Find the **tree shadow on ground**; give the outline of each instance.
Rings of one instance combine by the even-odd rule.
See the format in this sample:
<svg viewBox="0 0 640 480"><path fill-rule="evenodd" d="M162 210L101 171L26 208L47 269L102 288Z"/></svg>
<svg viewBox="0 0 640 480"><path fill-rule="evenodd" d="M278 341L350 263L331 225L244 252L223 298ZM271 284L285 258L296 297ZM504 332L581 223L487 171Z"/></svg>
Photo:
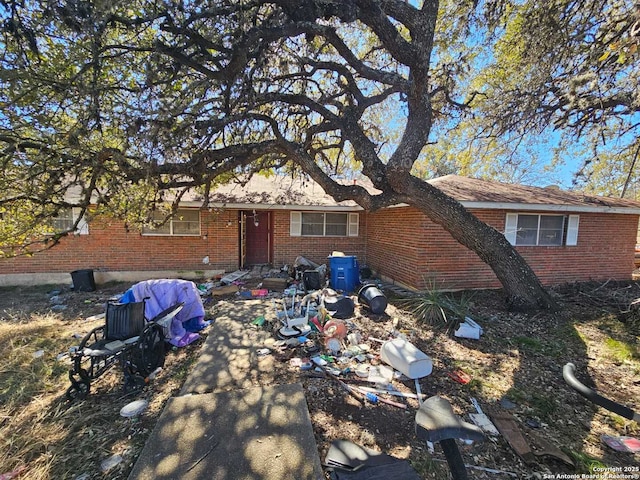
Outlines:
<svg viewBox="0 0 640 480"><path fill-rule="evenodd" d="M619 328L611 331L611 321L601 322L603 316L611 316L611 309L604 304L599 308L579 302L583 295L565 290L558 294L562 307L558 313L515 314L504 310L500 292L478 292L478 296L472 303L470 313L484 328L484 335L478 340L454 338L440 332L422 343L418 340L420 347L434 358L434 374L425 381L429 394L443 394L449 398L460 413L476 411L469 402L471 397L477 398L486 414L506 412L515 418L520 428L535 449L538 438L545 440L578 458L584 453L597 458L606 465L617 466L629 465L629 454L619 453L602 446L598 437L603 431L614 432L616 426L602 425L602 415L597 408L568 387L562 377L562 367L569 362L576 364L580 376L586 383L612 388L602 394L633 401L633 397L616 395L616 388L601 379L603 374L613 375L616 368L615 361L593 357L592 339L585 337L582 326L587 325L609 330L606 336L629 341L629 335ZM522 471L537 471L543 473L573 473L573 469L560 462L539 457L533 465L525 465L509 448L496 450L495 446L505 441L501 438L483 447L498 457L502 456L502 469L506 464L519 465ZM447 374L458 369L468 373L473 379L464 386L453 381ZM590 383L585 376L586 372L595 372L596 378ZM588 467L579 460L577 470L586 473ZM634 285L628 295L640 291ZM604 415L605 424L609 417Z"/></svg>

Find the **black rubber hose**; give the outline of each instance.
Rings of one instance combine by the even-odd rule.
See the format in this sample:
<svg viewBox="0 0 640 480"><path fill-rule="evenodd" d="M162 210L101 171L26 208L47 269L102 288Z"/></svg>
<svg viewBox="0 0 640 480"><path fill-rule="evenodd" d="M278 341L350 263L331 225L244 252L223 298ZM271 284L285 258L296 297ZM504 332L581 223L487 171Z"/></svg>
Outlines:
<svg viewBox="0 0 640 480"><path fill-rule="evenodd" d="M629 408L608 399L600 395L593 390L584 385L578 380L575 377L576 366L571 363L567 363L563 368L563 377L566 383L580 394L592 402L627 419L634 420L634 412Z"/></svg>

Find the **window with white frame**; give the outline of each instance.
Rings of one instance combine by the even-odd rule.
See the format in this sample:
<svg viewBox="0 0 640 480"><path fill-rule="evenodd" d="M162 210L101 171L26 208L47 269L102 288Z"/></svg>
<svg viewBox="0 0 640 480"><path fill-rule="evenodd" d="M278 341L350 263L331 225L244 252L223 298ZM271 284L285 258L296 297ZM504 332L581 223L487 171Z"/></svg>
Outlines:
<svg viewBox="0 0 640 480"><path fill-rule="evenodd" d="M82 209L77 207L72 208L67 208L60 210L56 216L52 218L51 225L55 232L67 232L72 228L81 213ZM87 221L83 218L81 218L74 233L79 234L89 234L89 229Z"/></svg>
<svg viewBox="0 0 640 480"><path fill-rule="evenodd" d="M290 217L290 236L326 236L337 237L346 236L353 237L358 236L359 230L359 213L314 212L291 212Z"/></svg>
<svg viewBox="0 0 640 480"><path fill-rule="evenodd" d="M505 236L512 245L523 246L563 246L561 245L573 246L577 245L577 241L579 221L579 215L555 215L515 213L508 213L506 216L505 229Z"/></svg>
<svg viewBox="0 0 640 480"><path fill-rule="evenodd" d="M200 213L198 209L177 209L176 214L164 224L156 228L152 226L144 226L142 232L145 235L183 236L199 236L201 231L200 222ZM154 212L153 219L155 221L162 222L166 216L161 212Z"/></svg>

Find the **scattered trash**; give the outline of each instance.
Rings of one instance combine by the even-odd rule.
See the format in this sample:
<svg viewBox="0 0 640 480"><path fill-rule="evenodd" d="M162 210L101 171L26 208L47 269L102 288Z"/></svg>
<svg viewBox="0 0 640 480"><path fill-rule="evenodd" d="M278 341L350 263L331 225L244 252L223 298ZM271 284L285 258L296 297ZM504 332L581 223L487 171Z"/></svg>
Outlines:
<svg viewBox="0 0 640 480"><path fill-rule="evenodd" d="M459 369L453 371L447 372L447 375L452 379L458 383L462 384L466 384L470 382L471 378L468 374L463 371Z"/></svg>
<svg viewBox="0 0 640 480"><path fill-rule="evenodd" d="M334 355L339 353L342 348L342 345L339 339L334 337L330 337L326 339L325 343L325 347Z"/></svg>
<svg viewBox="0 0 640 480"><path fill-rule="evenodd" d="M495 426L488 417L484 413L481 408L478 402L475 398L471 398L470 400L472 404L476 409L477 413L469 414L471 421L489 435L494 436L498 436L499 432Z"/></svg>
<svg viewBox="0 0 640 480"><path fill-rule="evenodd" d="M289 282L287 278L272 277L274 278L267 278L263 279L262 287L269 290L282 291L286 288Z"/></svg>
<svg viewBox="0 0 640 480"><path fill-rule="evenodd" d="M369 367L368 381L372 383L388 383L392 381L393 377L393 369L383 365L378 365Z"/></svg>
<svg viewBox="0 0 640 480"><path fill-rule="evenodd" d="M387 399L379 396L372 392L368 392L364 391L360 388L356 389L364 394L366 399L372 403L376 404L380 402L394 406L398 408L406 409L407 405L402 403Z"/></svg>
<svg viewBox="0 0 640 480"><path fill-rule="evenodd" d="M127 418L133 418L138 416L144 412L147 408L150 403L146 400L138 400L125 405L120 411L120 416Z"/></svg>
<svg viewBox="0 0 640 480"><path fill-rule="evenodd" d="M256 352L258 356L266 356L270 354L271 354L271 350L268 348L260 348L262 349L258 349Z"/></svg>
<svg viewBox="0 0 640 480"><path fill-rule="evenodd" d="M145 382L148 383L148 382L153 380L162 372L163 368L159 366L155 369L145 378Z"/></svg>
<svg viewBox="0 0 640 480"><path fill-rule="evenodd" d="M68 308L67 305L58 304L51 307L52 312L53 311L63 311L67 309Z"/></svg>
<svg viewBox="0 0 640 480"><path fill-rule="evenodd" d="M541 424L540 423L537 419L533 418L527 418L525 421L525 423L528 427L538 429L536 428L540 428Z"/></svg>
<svg viewBox="0 0 640 480"><path fill-rule="evenodd" d="M326 360L319 356L316 356L311 358L311 361L320 367L325 366L329 363Z"/></svg>
<svg viewBox="0 0 640 480"><path fill-rule="evenodd" d="M470 317L465 317L464 322L460 323L459 328L453 332L456 337L472 339L479 339L482 334L484 333L482 328L474 321Z"/></svg>
<svg viewBox="0 0 640 480"><path fill-rule="evenodd" d="M62 299L57 295L50 297L50 303L54 305L60 305L64 303L64 300Z"/></svg>
<svg viewBox="0 0 640 480"><path fill-rule="evenodd" d="M115 454L101 462L101 469L104 474L121 463L123 460L122 456L118 454Z"/></svg>
<svg viewBox="0 0 640 480"><path fill-rule="evenodd" d="M381 360L388 364L409 378L414 379L425 377L432 373L432 360L424 353L408 342L400 338L398 338L384 342L380 350L380 356Z"/></svg>
<svg viewBox="0 0 640 480"><path fill-rule="evenodd" d="M249 274L249 271L247 271L237 270L226 275L221 278L220 282L224 284L229 285L243 277Z"/></svg>
<svg viewBox="0 0 640 480"><path fill-rule="evenodd" d="M393 389L373 388L364 386L363 387L359 387L362 391L383 394L387 394L404 398L414 398L412 399L426 398L427 395L423 394L420 396L414 393L401 392L397 390Z"/></svg>
<svg viewBox="0 0 640 480"><path fill-rule="evenodd" d="M640 440L632 437L624 436L616 436L602 435L602 441L608 446L614 450L620 452L632 453L636 453L640 452Z"/></svg>
<svg viewBox="0 0 640 480"><path fill-rule="evenodd" d="M563 462L571 467L575 467L575 463L570 457L557 447L545 439L541 437L532 431L528 431L528 435L536 448L533 453L537 456L542 457L550 457L556 460Z"/></svg>
<svg viewBox="0 0 640 480"><path fill-rule="evenodd" d="M350 297L340 296L325 296L323 299L323 305L334 319L346 319L350 318L354 315L355 307L355 303Z"/></svg>
<svg viewBox="0 0 640 480"><path fill-rule="evenodd" d="M347 328L344 322L340 320L335 320L333 319L326 322L323 328L323 332L326 336L335 338L340 339L344 339L347 335Z"/></svg>
<svg viewBox="0 0 640 480"><path fill-rule="evenodd" d="M360 303L367 308L374 314L383 314L387 308L388 302L386 296L373 284L366 284L358 292L357 298Z"/></svg>
<svg viewBox="0 0 640 480"><path fill-rule="evenodd" d="M213 296L220 296L233 294L238 292L240 288L236 285L230 284L232 285L227 285L216 288L214 288L209 292Z"/></svg>
<svg viewBox="0 0 640 480"><path fill-rule="evenodd" d="M33 353L33 358L35 359L42 358L44 355L44 350L39 350Z"/></svg>
<svg viewBox="0 0 640 480"><path fill-rule="evenodd" d="M520 458L528 465L535 463L533 452L523 435L519 429L515 420L510 414L505 412L506 413L498 413L491 416L492 421L501 435L505 438L507 442Z"/></svg>
<svg viewBox="0 0 640 480"><path fill-rule="evenodd" d="M259 316L251 322L252 325L261 327L262 326L265 324L266 320L264 316Z"/></svg>
<svg viewBox="0 0 640 480"><path fill-rule="evenodd" d="M331 444L324 461L325 466L333 470L331 478L337 480L347 479L352 480L365 480L373 478L384 478L390 480L419 480L419 477L408 461L399 459L386 454L365 448L346 440L336 440Z"/></svg>
<svg viewBox="0 0 640 480"><path fill-rule="evenodd" d="M365 401L364 399L364 395L359 392L353 387L352 387L341 380L333 373L326 368L327 367L320 366L321 371L330 378L334 380L351 396L363 405L364 405Z"/></svg>
<svg viewBox="0 0 640 480"><path fill-rule="evenodd" d="M516 408L517 406L516 404L506 397L503 397L499 402L500 405L507 410L511 410Z"/></svg>
<svg viewBox="0 0 640 480"><path fill-rule="evenodd" d="M356 346L362 343L362 337L360 333L358 332L352 332L354 333L350 333L347 335L347 339L352 346Z"/></svg>

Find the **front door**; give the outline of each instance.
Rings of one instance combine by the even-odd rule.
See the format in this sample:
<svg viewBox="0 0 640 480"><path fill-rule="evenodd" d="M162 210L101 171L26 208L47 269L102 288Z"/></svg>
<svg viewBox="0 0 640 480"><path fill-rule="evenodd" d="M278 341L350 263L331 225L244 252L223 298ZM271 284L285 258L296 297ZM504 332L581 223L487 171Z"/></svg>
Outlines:
<svg viewBox="0 0 640 480"><path fill-rule="evenodd" d="M242 267L264 264L270 263L270 254L271 242L270 236L271 230L270 226L271 220L271 213L267 211L244 211L241 213L243 226L242 230L243 236L241 240L243 243L240 250L244 253L243 257Z"/></svg>

